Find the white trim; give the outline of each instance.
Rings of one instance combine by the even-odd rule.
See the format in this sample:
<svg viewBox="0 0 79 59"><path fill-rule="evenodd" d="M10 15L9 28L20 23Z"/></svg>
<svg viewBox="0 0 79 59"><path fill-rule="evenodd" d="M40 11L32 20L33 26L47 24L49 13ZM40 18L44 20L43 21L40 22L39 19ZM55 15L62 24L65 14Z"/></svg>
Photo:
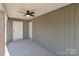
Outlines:
<svg viewBox="0 0 79 59"><path fill-rule="evenodd" d="M8 51L6 44L5 46L5 56L10 56L10 55Z"/></svg>
<svg viewBox="0 0 79 59"><path fill-rule="evenodd" d="M29 39L33 40L32 39L32 28L33 30L32 26L32 22L29 22Z"/></svg>

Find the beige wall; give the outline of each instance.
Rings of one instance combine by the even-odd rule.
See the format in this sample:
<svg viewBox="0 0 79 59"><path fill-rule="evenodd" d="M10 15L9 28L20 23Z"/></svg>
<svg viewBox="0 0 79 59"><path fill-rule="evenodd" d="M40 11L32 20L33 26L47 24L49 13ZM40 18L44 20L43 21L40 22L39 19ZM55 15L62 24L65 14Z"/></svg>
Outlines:
<svg viewBox="0 0 79 59"><path fill-rule="evenodd" d="M77 54L79 57L79 4L75 4L75 46L77 50Z"/></svg>
<svg viewBox="0 0 79 59"><path fill-rule="evenodd" d="M25 39L29 38L29 26L28 21L23 21L23 38Z"/></svg>
<svg viewBox="0 0 79 59"><path fill-rule="evenodd" d="M12 20L7 20L7 42L12 40Z"/></svg>
<svg viewBox="0 0 79 59"><path fill-rule="evenodd" d="M12 30L13 26L12 21L18 21L23 22L23 39L27 39L28 37L28 31L29 33L28 29L29 31L28 26L28 21L21 19L9 18L7 21L7 41L12 41L13 36L12 33L13 35Z"/></svg>
<svg viewBox="0 0 79 59"><path fill-rule="evenodd" d="M5 49L5 26L3 25L5 25L4 12L2 11L0 11L0 56L4 55Z"/></svg>
<svg viewBox="0 0 79 59"><path fill-rule="evenodd" d="M38 17L34 19L33 20L33 40L35 41L49 50L57 55L76 55L75 39L74 40L75 36L75 22L74 24L75 18L74 20L75 16L74 18L75 14L74 16L75 12L74 14L75 9L74 4L72 4L64 7L51 12ZM77 47L79 48L78 46L79 46L79 43L78 45ZM77 27L79 28L78 24ZM79 40L78 37L77 40ZM79 22L78 23L79 25Z"/></svg>

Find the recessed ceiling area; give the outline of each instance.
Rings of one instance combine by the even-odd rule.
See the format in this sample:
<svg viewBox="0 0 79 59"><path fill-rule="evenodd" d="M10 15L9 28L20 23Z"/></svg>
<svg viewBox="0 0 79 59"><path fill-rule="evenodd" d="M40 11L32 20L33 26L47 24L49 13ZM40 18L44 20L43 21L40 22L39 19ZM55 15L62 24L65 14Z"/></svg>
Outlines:
<svg viewBox="0 0 79 59"><path fill-rule="evenodd" d="M16 18L29 20L39 16L43 14L44 14L57 9L65 6L71 3L5 3L4 5L6 9L8 17ZM34 16L35 14L35 17L31 17L23 16L24 15L18 12L19 11L21 10L24 11L29 10L35 12Z"/></svg>

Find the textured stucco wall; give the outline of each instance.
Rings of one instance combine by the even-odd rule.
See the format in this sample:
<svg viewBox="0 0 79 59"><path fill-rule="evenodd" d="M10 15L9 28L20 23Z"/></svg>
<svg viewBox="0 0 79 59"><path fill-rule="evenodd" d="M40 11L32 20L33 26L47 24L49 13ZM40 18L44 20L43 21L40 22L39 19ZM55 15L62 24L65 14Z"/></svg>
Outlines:
<svg viewBox="0 0 79 59"><path fill-rule="evenodd" d="M1 2L0 5L0 56L3 56L5 52L5 19L4 16L5 18L5 13L4 8Z"/></svg>
<svg viewBox="0 0 79 59"><path fill-rule="evenodd" d="M0 56L4 55L5 49L5 25L4 12L2 11L0 11Z"/></svg>

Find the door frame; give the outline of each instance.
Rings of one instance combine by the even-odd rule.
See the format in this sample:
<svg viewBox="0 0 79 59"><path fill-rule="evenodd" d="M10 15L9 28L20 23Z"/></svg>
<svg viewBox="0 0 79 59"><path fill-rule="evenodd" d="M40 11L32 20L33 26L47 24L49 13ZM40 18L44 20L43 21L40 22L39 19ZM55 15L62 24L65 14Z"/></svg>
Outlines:
<svg viewBox="0 0 79 59"><path fill-rule="evenodd" d="M32 21L30 22L29 23L29 39L32 40L33 36L32 37L33 26L32 27L33 23Z"/></svg>

